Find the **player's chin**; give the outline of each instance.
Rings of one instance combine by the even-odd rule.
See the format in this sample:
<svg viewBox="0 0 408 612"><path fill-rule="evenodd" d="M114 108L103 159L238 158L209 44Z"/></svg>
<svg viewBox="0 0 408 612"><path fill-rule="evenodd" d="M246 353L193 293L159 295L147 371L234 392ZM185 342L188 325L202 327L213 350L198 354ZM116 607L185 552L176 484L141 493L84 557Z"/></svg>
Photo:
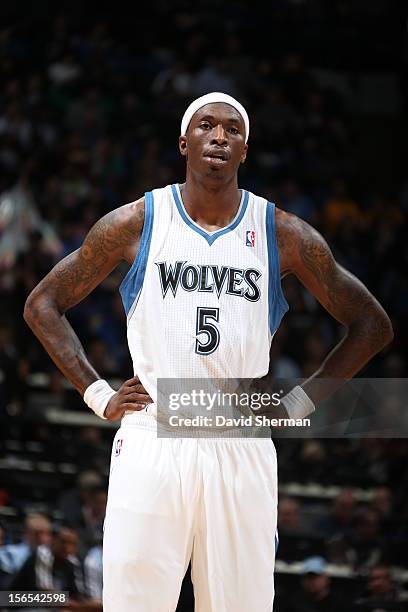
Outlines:
<svg viewBox="0 0 408 612"><path fill-rule="evenodd" d="M205 174L206 177L211 179L219 180L224 179L227 175L227 173L221 171L216 169L209 169Z"/></svg>
<svg viewBox="0 0 408 612"><path fill-rule="evenodd" d="M230 165L226 164L222 166L218 165L208 164L204 169L204 175L209 178L212 178L218 180L224 179L230 177L234 172Z"/></svg>

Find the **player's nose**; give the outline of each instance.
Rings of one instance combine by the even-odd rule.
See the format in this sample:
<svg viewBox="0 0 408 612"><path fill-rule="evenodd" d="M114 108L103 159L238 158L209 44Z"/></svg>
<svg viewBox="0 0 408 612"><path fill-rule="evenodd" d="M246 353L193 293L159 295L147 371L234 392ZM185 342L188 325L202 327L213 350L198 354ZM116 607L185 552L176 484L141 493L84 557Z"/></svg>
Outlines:
<svg viewBox="0 0 408 612"><path fill-rule="evenodd" d="M215 144L219 145L219 146L227 144L227 140L226 133L221 123L219 123L213 130L212 139L212 143Z"/></svg>

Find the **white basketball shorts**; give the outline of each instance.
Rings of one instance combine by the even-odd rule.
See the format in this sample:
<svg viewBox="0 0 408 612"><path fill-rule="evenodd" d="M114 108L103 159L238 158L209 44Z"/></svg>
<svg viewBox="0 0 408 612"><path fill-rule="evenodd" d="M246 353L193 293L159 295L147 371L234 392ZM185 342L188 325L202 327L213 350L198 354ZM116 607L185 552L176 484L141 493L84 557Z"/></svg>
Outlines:
<svg viewBox="0 0 408 612"><path fill-rule="evenodd" d="M103 549L104 569L103 605L106 612L174 612L177 606L182 581L191 558L196 612L272 612L274 592L275 538L277 523L277 465L275 447L269 438L231 438L227 439L157 438L155 418L143 412L124 417L113 444Z"/></svg>

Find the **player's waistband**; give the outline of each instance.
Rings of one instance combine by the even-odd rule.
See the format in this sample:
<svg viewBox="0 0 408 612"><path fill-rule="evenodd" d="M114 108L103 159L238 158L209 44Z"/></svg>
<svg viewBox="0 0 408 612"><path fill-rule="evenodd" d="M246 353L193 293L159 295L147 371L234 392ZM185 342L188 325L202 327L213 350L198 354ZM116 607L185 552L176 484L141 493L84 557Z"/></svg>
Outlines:
<svg viewBox="0 0 408 612"><path fill-rule="evenodd" d="M153 431L157 431L157 410L155 404L148 404L144 410L130 412L126 412L122 418L121 423L121 427L134 427L142 429L148 429Z"/></svg>

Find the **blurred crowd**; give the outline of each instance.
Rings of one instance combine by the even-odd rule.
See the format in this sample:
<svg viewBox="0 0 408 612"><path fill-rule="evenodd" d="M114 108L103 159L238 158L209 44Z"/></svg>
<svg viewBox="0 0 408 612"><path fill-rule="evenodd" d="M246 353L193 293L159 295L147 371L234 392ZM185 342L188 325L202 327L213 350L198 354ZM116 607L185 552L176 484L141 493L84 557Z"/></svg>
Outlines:
<svg viewBox="0 0 408 612"><path fill-rule="evenodd" d="M360 141L349 93L323 80L297 45L270 44L266 53L259 40L268 41L269 22L243 2L197 2L195 13L179 1L179 9L170 9L165 2L155 1L150 18L139 16L136 23L118 25L102 15L52 14L39 22L24 21L0 32L0 369L0 416L39 414L45 405L84 410L81 398L65 387L61 377L22 320L23 305L29 292L58 260L79 247L91 225L103 214L142 195L147 190L184 180L184 165L177 148L180 118L190 100L209 91L222 91L234 95L248 108L251 124L248 159L240 174L240 184L309 222L323 233L340 263L357 275L382 303L393 320L395 342L364 370L365 377L407 377L406 358L408 290L406 268L408 249L407 235L408 185L401 180L384 189L366 179L360 156L370 145ZM403 609L392 566L408 566L408 507L404 493L408 479L408 446L404 440L335 440L277 441L281 484L295 481L339 487L331 505L315 499L283 494L280 503L278 560L303 564L295 585L277 581L277 609L281 612ZM31 432L32 442L45 448L43 460L74 462L80 471L77 479L36 500L46 503L46 512L26 515L24 528L14 529L6 521L0 529L0 588L66 588L77 595L78 610L101 610L101 543L109 442L92 426L65 442L43 424ZM290 308L272 346L273 373L279 377L307 376L315 370L343 332L294 278L284 279L284 289ZM126 340L125 318L117 288L126 269L119 268L85 301L67 314L95 368L103 377L125 379L132 373ZM347 564L364 579L357 589L335 590L326 564ZM15 489L19 480L13 472L11 479L0 491L0 506L13 506L23 516L30 496ZM339 29L352 2L329 3ZM355 487L370 488L374 493L364 502L353 493ZM276 2L284 11L295 5L301 12L307 2ZM33 388L33 374L47 373L43 387ZM375 12L382 2L365 3ZM215 24L211 5L216 6L219 21ZM317 12L326 3L310 2ZM165 31L158 31L157 23L166 23Z"/></svg>
<svg viewBox="0 0 408 612"><path fill-rule="evenodd" d="M177 140L181 115L192 98L214 89L236 95L248 108L252 126L248 159L241 172L241 184L312 223L325 235L339 261L364 281L392 315L396 342L366 370L366 376L404 376L408 365L402 349L407 333L403 326L408 297L405 268L408 198L406 185L394 185L388 190L377 191L364 181L364 170L356 166L356 136L347 95L321 81L300 52L281 52L274 46L267 55L256 43L265 26L251 11L242 4L227 18L225 32L215 43L209 25L211 11L202 9L190 15L184 8L172 11L163 3L156 3L154 11L169 23L169 32L153 37L155 19L141 21L140 40L133 41L103 18L84 21L59 14L36 26L23 25L1 32L0 163L0 369L6 374L0 382L0 410L11 402L24 406L27 378L31 372L50 372L50 390L58 391L58 378L48 359L21 319L25 297L57 260L79 247L92 223L113 208L138 198L147 190L184 179L184 163L178 152ZM293 278L284 282L290 310L274 343L274 366L278 375L308 376L338 339L341 331ZM104 376L125 378L130 372L122 308L116 288L124 270L119 270L69 316L97 370ZM223 3L223 14L228 14L228 3Z"/></svg>
<svg viewBox="0 0 408 612"><path fill-rule="evenodd" d="M402 440L277 440L280 487L276 587L276 611L281 612L357 612L380 610L399 612L407 609L408 529L408 506L406 494L408 445ZM102 576L102 536L107 494L107 476L109 468L109 445L113 432L92 427L82 428L40 425L27 425L10 433L14 442L14 453L8 453L10 464L8 476L3 473L0 491L0 567L0 590L43 590L48 588L71 591L71 610L101 610ZM193 612L192 586L188 575L184 583L178 612ZM20 461L25 457L33 462L35 444L36 466L48 459L46 478L35 469L29 473ZM57 470L69 462L76 466L77 472L68 477ZM1 514L2 507L15 509L15 518Z"/></svg>
<svg viewBox="0 0 408 612"><path fill-rule="evenodd" d="M69 593L69 602L64 606L64 610L75 610L83 612L102 611L102 523L106 505L102 504L102 515L99 511L98 543L86 549L84 548L86 541L80 539L80 530L72 526L72 521L69 525L60 524L53 526L47 515L36 513L27 515L20 541L13 543L3 544L0 548L0 585L3 590L18 591L64 592ZM84 521L88 508L84 499L83 509L80 504L78 508L84 512ZM30 609L44 609L34 604ZM103 493L106 501L106 489Z"/></svg>

